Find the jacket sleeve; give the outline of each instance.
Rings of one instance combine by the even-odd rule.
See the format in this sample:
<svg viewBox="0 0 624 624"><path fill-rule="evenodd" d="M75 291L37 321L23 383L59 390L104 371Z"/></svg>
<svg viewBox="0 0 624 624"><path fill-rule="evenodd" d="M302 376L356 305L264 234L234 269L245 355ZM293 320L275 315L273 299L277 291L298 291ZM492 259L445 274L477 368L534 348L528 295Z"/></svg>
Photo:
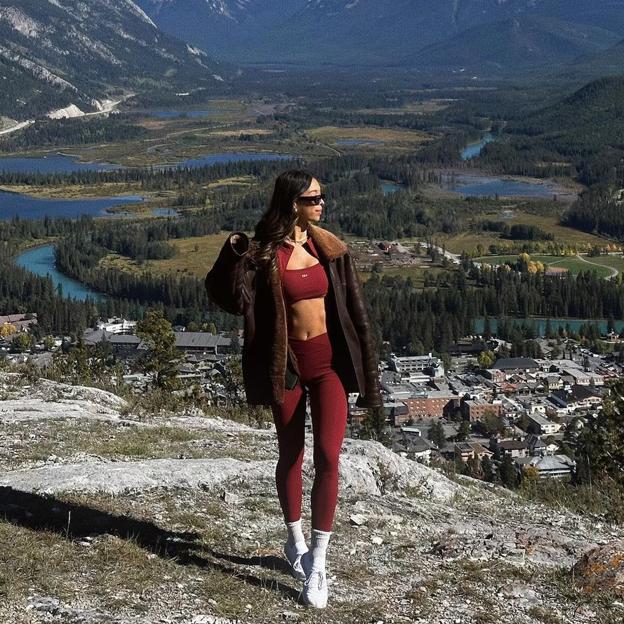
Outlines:
<svg viewBox="0 0 624 624"><path fill-rule="evenodd" d="M359 337L362 356L366 390L365 395L357 398L356 405L360 407L381 407L383 403L380 390L378 365L373 343L369 318L359 277L351 254L348 250L345 256L345 271L347 302L347 307Z"/></svg>
<svg viewBox="0 0 624 624"><path fill-rule="evenodd" d="M254 267L249 251L249 240L246 234L242 232L233 232L226 240L215 263L205 278L205 285L209 299L225 311L235 315L244 315L251 300L252 290L252 278L250 274ZM238 236L238 240L232 241L233 236Z"/></svg>

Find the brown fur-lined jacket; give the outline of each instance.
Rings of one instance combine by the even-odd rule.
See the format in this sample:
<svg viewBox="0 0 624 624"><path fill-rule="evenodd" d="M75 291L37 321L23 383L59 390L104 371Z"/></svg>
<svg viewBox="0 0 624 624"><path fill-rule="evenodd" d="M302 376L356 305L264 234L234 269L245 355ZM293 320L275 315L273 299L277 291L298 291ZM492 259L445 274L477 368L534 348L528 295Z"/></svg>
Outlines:
<svg viewBox="0 0 624 624"><path fill-rule="evenodd" d="M299 378L296 358L288 346L286 310L279 272L273 268L261 268L253 261L257 243L241 232L236 232L240 237L234 245L228 237L214 265L204 280L209 298L226 312L244 316L244 341L242 359L243 378L248 403L254 405L282 404L285 387L293 388ZM326 323L333 351L332 366L341 380L346 391L360 393L356 405L363 407L381 406L377 358L372 343L369 320L358 276L347 245L332 233L310 223L307 230L328 277L329 290L325 299Z"/></svg>

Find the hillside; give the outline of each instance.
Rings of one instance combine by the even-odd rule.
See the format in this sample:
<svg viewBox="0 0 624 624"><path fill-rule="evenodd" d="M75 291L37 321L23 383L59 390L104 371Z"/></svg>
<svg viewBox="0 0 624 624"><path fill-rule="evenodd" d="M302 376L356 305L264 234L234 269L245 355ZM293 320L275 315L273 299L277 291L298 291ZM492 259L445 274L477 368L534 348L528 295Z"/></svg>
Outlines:
<svg viewBox="0 0 624 624"><path fill-rule="evenodd" d="M565 63L585 54L591 54L604 49L605 44L618 42L619 36L602 28L569 22L558 19L532 16L513 18L490 24L476 26L462 32L450 40L431 45L417 53L412 60L418 67L467 69L479 73L503 73L541 66Z"/></svg>
<svg viewBox="0 0 624 624"><path fill-rule="evenodd" d="M288 17L303 7L307 0L159 0L137 0L137 4L167 33L201 47L210 53L220 58L236 61L247 58L253 49L254 42Z"/></svg>
<svg viewBox="0 0 624 624"><path fill-rule="evenodd" d="M284 530L273 483L277 444L273 429L251 427L199 413L155 415L136 414L122 399L103 391L40 380L33 383L6 372L0 376L0 541L2 548L0 617L7 622L155 623L160 622L226 623L283 621L348 623L369 622L436 624L479 622L614 624L623 617L621 575L612 594L599 584L622 564L609 563L606 553L621 552L624 530L564 511L526 502L512 492L464 477L451 480L433 469L401 457L376 442L345 440L341 458L340 499L327 561L331 604L320 616L299 603L300 584L286 574L281 553ZM312 475L311 438L308 434L304 468L304 531L309 535L309 496ZM605 575L585 573L580 563L571 575L572 566L598 546Z"/></svg>
<svg viewBox="0 0 624 624"><path fill-rule="evenodd" d="M129 0L98 0L87 3L76 0L63 0L44 2L37 0L0 0L0 78L4 82L0 97L0 113L16 119L22 119L73 103L84 110L95 110L99 107L94 100L101 100L116 92L157 87L162 88L215 85L229 70L199 50L160 31L141 9Z"/></svg>
<svg viewBox="0 0 624 624"><path fill-rule="evenodd" d="M614 45L604 50L599 51L592 54L586 54L581 56L570 63L563 68L563 73L571 78L595 77L601 75L617 75L622 73L624 66L624 40L620 40Z"/></svg>
<svg viewBox="0 0 624 624"><path fill-rule="evenodd" d="M583 142L586 150L591 147L621 146L624 141L624 76L613 76L592 81L569 96L562 99L558 102L539 111L528 115L523 120L510 123L509 130L514 133L520 133L532 136L540 135L540 139L565 142L566 136L573 137L579 143Z"/></svg>

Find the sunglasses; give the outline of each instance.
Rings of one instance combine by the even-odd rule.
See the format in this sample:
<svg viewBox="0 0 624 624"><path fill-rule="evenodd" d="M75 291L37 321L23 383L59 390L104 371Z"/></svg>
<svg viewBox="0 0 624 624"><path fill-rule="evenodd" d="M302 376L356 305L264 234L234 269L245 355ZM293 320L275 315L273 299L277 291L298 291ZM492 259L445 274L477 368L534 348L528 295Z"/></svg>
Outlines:
<svg viewBox="0 0 624 624"><path fill-rule="evenodd" d="M322 193L314 196L298 196L297 201L303 204L310 205L315 205L320 204L321 201L325 201L326 195Z"/></svg>

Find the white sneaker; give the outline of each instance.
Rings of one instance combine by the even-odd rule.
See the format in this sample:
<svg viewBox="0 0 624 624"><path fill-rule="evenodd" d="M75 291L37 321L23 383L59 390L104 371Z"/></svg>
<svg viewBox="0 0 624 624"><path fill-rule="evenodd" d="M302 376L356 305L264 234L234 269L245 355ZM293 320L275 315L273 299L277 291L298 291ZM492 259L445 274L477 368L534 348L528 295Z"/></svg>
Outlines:
<svg viewBox="0 0 624 624"><path fill-rule="evenodd" d="M323 608L327 607L328 595L327 581L325 572L321 570L313 570L306 579L303 590L303 599L304 603L317 608Z"/></svg>
<svg viewBox="0 0 624 624"><path fill-rule="evenodd" d="M306 580L306 574L302 565L302 556L308 552L298 553L294 544L292 545L287 542L284 545L284 553L290 565L290 571L294 578L298 580Z"/></svg>

